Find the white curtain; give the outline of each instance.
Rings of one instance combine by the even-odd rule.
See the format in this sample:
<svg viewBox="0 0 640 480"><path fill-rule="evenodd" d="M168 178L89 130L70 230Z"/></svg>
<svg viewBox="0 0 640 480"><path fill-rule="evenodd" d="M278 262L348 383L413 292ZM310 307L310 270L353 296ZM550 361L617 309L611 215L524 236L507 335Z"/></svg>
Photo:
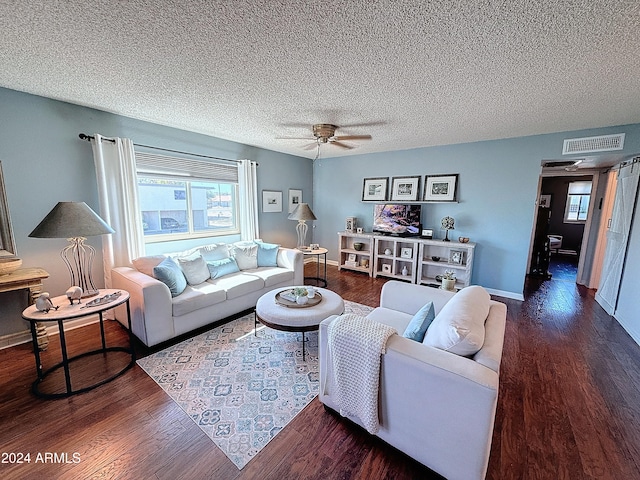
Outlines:
<svg viewBox="0 0 640 480"><path fill-rule="evenodd" d="M92 142L98 187L101 217L116 231L112 235L103 235L103 259L106 288L111 288L111 268L118 266L130 266L133 259L144 255L144 241L137 189L137 179L134 148L132 140L123 138L107 139L96 133Z"/></svg>
<svg viewBox="0 0 640 480"><path fill-rule="evenodd" d="M241 160L238 171L239 183L240 228L241 232L241 240L253 240L259 238L258 209L257 180L257 163L249 160Z"/></svg>

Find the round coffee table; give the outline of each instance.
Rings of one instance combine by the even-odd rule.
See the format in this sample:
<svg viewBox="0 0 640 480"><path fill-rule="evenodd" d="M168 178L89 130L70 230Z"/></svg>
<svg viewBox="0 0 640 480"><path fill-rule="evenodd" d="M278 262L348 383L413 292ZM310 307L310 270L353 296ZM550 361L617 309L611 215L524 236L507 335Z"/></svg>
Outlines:
<svg viewBox="0 0 640 480"><path fill-rule="evenodd" d="M277 301L276 295L282 291L289 290L295 287L286 287L268 292L258 299L255 309L255 326L259 322L266 326L277 330L295 332L302 332L303 354L303 361L305 357L305 337L304 332L318 330L320 323L326 318L332 315L341 315L344 311L344 301L338 294L323 288L314 288L321 296L320 302L311 306L285 306Z"/></svg>

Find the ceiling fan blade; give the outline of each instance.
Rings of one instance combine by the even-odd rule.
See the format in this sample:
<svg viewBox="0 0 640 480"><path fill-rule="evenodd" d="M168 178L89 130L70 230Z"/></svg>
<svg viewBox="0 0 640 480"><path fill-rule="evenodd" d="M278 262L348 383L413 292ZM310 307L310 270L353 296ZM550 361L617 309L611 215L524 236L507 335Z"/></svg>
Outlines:
<svg viewBox="0 0 640 480"><path fill-rule="evenodd" d="M311 141L314 139L310 137L275 137L276 140L302 140Z"/></svg>
<svg viewBox="0 0 640 480"><path fill-rule="evenodd" d="M342 135L338 136L334 136L333 138L338 141L349 140L368 140L372 139L372 135Z"/></svg>
<svg viewBox="0 0 640 480"><path fill-rule="evenodd" d="M334 141L336 140L329 142L333 145L339 146L339 147L347 149L353 149L354 147L348 145L340 142L341 141Z"/></svg>

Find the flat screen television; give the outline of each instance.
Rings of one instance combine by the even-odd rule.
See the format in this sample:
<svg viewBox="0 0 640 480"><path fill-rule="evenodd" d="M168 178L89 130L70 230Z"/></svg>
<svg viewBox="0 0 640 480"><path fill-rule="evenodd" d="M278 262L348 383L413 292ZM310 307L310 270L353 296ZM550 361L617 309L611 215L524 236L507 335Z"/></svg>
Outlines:
<svg viewBox="0 0 640 480"><path fill-rule="evenodd" d="M390 204L379 204L375 206L374 212L373 231L379 233L402 236L408 236L419 235L420 231L421 209L421 205L411 204L412 205Z"/></svg>

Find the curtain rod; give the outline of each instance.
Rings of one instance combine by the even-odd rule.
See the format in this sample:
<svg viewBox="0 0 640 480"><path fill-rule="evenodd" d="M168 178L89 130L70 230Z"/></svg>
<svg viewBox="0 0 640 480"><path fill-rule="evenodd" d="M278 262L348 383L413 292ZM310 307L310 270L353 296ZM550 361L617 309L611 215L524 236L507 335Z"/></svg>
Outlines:
<svg viewBox="0 0 640 480"><path fill-rule="evenodd" d="M146 145L134 143L135 146L140 147L182 154L199 157L212 159L236 163L240 163L240 160L227 159L213 156L198 154L165 148ZM79 133L79 139L90 141L95 139L95 137L91 135L87 135L83 133ZM103 136L103 140L115 143L115 140Z"/></svg>

